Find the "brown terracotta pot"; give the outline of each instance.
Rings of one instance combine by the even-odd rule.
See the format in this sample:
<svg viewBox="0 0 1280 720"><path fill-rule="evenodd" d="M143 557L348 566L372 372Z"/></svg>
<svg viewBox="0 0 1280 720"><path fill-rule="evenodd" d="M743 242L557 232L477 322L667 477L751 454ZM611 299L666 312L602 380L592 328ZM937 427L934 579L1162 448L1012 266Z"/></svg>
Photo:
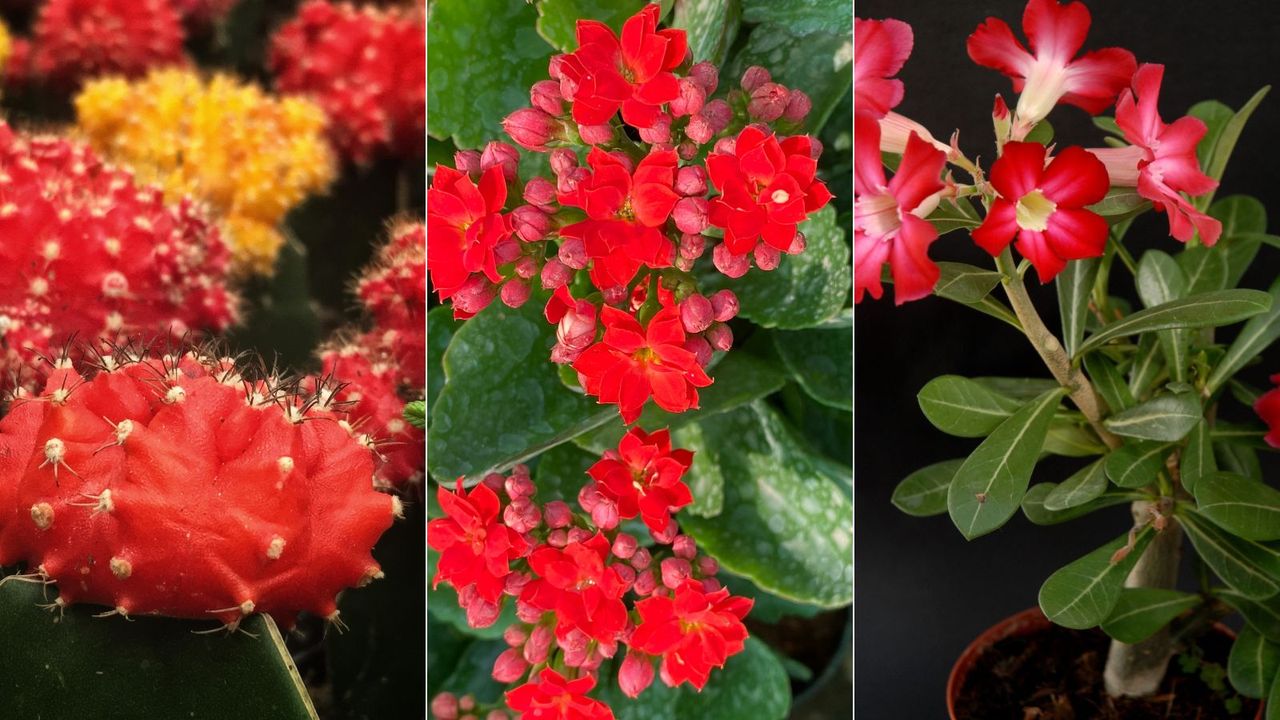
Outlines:
<svg viewBox="0 0 1280 720"><path fill-rule="evenodd" d="M1011 616L991 627L975 639L962 653L954 665L947 682L946 692L948 713L951 720L973 720L957 718L954 705L960 689L977 660L986 650L999 641L1012 636L1032 634L1046 629L1052 624L1037 606ZM1235 634L1230 628L1218 622L1214 630L1234 638ZM1255 720L1263 720L1265 709L1261 704Z"/></svg>

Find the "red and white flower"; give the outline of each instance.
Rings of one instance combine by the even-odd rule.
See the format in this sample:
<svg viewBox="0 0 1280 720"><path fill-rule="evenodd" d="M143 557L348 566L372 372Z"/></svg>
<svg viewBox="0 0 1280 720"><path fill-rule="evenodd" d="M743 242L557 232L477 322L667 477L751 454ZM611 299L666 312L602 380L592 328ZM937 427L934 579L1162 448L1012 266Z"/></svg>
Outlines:
<svg viewBox="0 0 1280 720"><path fill-rule="evenodd" d="M902 81L893 77L903 66L913 49L913 32L908 24L897 19L871 20L855 18L854 97L855 114L879 119L900 103L905 92Z"/></svg>

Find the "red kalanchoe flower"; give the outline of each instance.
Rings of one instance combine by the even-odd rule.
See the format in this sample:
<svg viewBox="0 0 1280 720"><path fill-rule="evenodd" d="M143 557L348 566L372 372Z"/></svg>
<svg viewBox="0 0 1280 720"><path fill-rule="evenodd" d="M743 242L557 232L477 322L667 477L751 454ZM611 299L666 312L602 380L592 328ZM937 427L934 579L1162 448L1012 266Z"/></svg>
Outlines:
<svg viewBox="0 0 1280 720"><path fill-rule="evenodd" d="M507 706L519 714L515 720L613 720L614 716L611 709L602 702L586 695L595 685L595 680L589 675L573 680L568 680L554 669L546 668L535 679L506 693Z"/></svg>
<svg viewBox="0 0 1280 720"><path fill-rule="evenodd" d="M185 34L180 17L169 0L49 0L42 4L34 24L30 65L34 74L56 85L75 86L85 79L114 74L137 78L152 68L186 63L183 47Z"/></svg>
<svg viewBox="0 0 1280 720"><path fill-rule="evenodd" d="M982 225L972 232L973 240L994 257L999 255L1016 236L1018 252L1032 262L1042 283L1051 280L1063 269L1068 261L1102 256L1109 230L1105 219L1084 207L1102 201L1109 188L1105 166L1091 153L1077 146L1065 148L1045 166L1046 148L1038 143L1011 142L1004 146L1003 155L991 166L990 183L1000 195L992 204Z"/></svg>
<svg viewBox="0 0 1280 720"><path fill-rule="evenodd" d="M572 364L587 394L598 397L601 404L617 404L623 421L629 424L638 418L645 402L652 396L658 406L670 412L679 413L698 407L698 388L709 386L712 382L699 364L695 355L684 347L686 337L677 307L669 306L658 311L644 328L633 316L606 305L600 312L605 329L602 341L591 346Z"/></svg>
<svg viewBox="0 0 1280 720"><path fill-rule="evenodd" d="M736 139L732 153L712 152L707 159L708 173L712 183L721 194L712 200L709 219L711 225L724 229L724 243L733 255L740 256L753 251L760 239L780 252L792 252L798 224L826 204L832 196L823 182L815 178L817 163L812 154L812 142L808 136L793 136L779 142L776 136L753 124L743 129Z"/></svg>
<svg viewBox="0 0 1280 720"><path fill-rule="evenodd" d="M544 308L544 315L547 321L557 325L557 343L552 349L550 357L553 362L560 364L572 363L594 342L597 328L597 311L595 305L586 300L573 299L567 284L557 288Z"/></svg>
<svg viewBox="0 0 1280 720"><path fill-rule="evenodd" d="M913 49L913 32L908 24L897 19L871 20L855 18L855 54L854 63L855 113L879 119L900 103L905 92L902 81L893 77L903 66Z"/></svg>
<svg viewBox="0 0 1280 720"><path fill-rule="evenodd" d="M1136 185L1140 196L1152 201L1155 208L1168 214L1171 236L1183 242L1189 241L1198 232L1204 245L1213 246L1221 234L1221 221L1197 210L1181 193L1196 196L1212 191L1219 184L1201 171L1196 153L1197 145L1207 132L1205 122L1187 115L1166 126L1158 114L1158 101L1164 67L1156 64L1144 64L1133 78L1133 90L1125 90L1117 105L1115 120L1132 146L1125 148L1108 148L1091 151L1106 163L1114 184Z"/></svg>
<svg viewBox="0 0 1280 720"><path fill-rule="evenodd" d="M556 617L556 636L563 639L575 629L595 640L611 655L627 624L627 610L622 598L628 587L616 568L606 565L610 552L610 542L598 532L584 542L570 542L562 549L549 546L538 547L529 555L529 565L537 577L526 586L520 596L521 601L539 610L554 612Z"/></svg>
<svg viewBox="0 0 1280 720"><path fill-rule="evenodd" d="M427 265L431 279L442 301L454 297L473 274L480 273L492 283L500 282L494 250L497 244L509 238L512 232L510 218L501 214L507 195L506 183L501 166L495 165L484 172L478 185L467 175L446 166L439 165L428 193L427 226L432 239L428 244ZM468 317L471 313L455 308L455 317Z"/></svg>
<svg viewBox="0 0 1280 720"><path fill-rule="evenodd" d="M1263 394L1255 401L1253 408L1256 414L1266 423L1268 430L1265 439L1270 446L1280 448L1280 387L1276 387ZM1280 374L1276 374L1269 377L1273 384L1280 385Z"/></svg>
<svg viewBox="0 0 1280 720"><path fill-rule="evenodd" d="M451 492L443 486L438 487L437 497L447 517L430 521L428 525L428 545L441 554L433 587L443 581L450 584L460 593L473 585L478 596L487 602L497 604L502 594L506 578L510 573L510 562L524 555L528 546L523 537L500 521L500 500L496 493L483 483L476 485L468 494L462 486L463 478L458 478L456 492Z"/></svg>
<svg viewBox="0 0 1280 720"><path fill-rule="evenodd" d="M562 237L580 239L592 261L591 276L593 284L603 290L629 284L642 265L653 268L670 267L674 256L674 245L661 230L680 197L673 189L679 158L672 150L656 150L641 160L632 173L622 159L594 147L586 159L592 171L570 191L557 193L560 204L585 209L588 220L569 225L559 230Z"/></svg>
<svg viewBox="0 0 1280 720"><path fill-rule="evenodd" d="M679 83L671 72L683 62L689 53L685 31L676 29L657 29L660 12L658 3L648 5L624 23L620 39L606 24L592 20L579 20L577 24L578 50L560 57L559 68L562 96L573 103L572 116L575 122L587 126L606 125L620 109L623 120L634 128L651 128L661 116L660 106L679 97Z"/></svg>
<svg viewBox="0 0 1280 720"><path fill-rule="evenodd" d="M860 302L866 292L876 299L882 296L881 271L884 264L889 263L893 276L896 305L930 295L940 275L938 267L928 256L928 248L938 235L936 228L924 218L934 209L945 186L940 179L947 156L912 132L899 167L892 180L886 181L880 153L879 127L874 120L858 117L855 121L854 286L855 303Z"/></svg>
<svg viewBox="0 0 1280 720"><path fill-rule="evenodd" d="M586 472L597 482L599 491L617 504L620 518L633 518L640 515L647 526L659 533L664 532L671 521L671 513L691 503L693 499L688 487L681 479L692 463L692 453L684 449L672 450L669 431L665 428L649 434L635 426L624 435L616 451L610 450Z"/></svg>
<svg viewBox="0 0 1280 720"><path fill-rule="evenodd" d="M968 37L967 47L970 58L977 64L999 71L1012 79L1015 91L1020 93L1016 111L1020 125L1025 131L1048 115L1058 101L1074 105L1094 115L1109 107L1130 81L1137 67L1133 53L1119 48L1106 48L1074 58L1084 43L1091 21L1090 13L1083 3L1074 0L1062 5L1056 0L1029 0L1024 12L1022 26L1027 38L1030 52L1019 43L1006 23L991 16Z"/></svg>
<svg viewBox="0 0 1280 720"><path fill-rule="evenodd" d="M640 601L636 605L640 620L630 639L630 647L651 655L661 655L660 675L664 683L672 687L687 681L700 691L705 685L713 668L722 668L728 657L742 651L748 633L742 622L752 607L753 600L743 597L731 597L726 587L707 594L698 580L688 579L676 589L673 597L655 595Z"/></svg>

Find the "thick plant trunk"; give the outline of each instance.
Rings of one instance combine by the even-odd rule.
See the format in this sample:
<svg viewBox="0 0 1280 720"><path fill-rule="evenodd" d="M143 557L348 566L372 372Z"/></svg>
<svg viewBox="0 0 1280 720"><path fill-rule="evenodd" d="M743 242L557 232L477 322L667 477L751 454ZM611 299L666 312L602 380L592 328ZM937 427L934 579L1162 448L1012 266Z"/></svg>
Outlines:
<svg viewBox="0 0 1280 720"><path fill-rule="evenodd" d="M1155 693L1165 676L1168 664L1175 653L1177 644L1166 627L1143 642L1131 645L1112 639L1107 659L1104 678L1107 692L1113 696L1146 696ZM1182 531L1176 520L1168 516L1164 529L1157 534L1126 580L1126 587L1174 588L1177 580L1180 558ZM1151 517L1152 504L1144 501L1133 503L1132 511L1136 521L1141 522Z"/></svg>

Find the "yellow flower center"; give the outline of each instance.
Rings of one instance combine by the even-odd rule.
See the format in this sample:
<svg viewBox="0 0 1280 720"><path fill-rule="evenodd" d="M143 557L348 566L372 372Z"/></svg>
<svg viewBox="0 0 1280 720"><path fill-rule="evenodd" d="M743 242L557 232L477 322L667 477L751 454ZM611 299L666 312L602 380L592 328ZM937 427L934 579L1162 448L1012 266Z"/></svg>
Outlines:
<svg viewBox="0 0 1280 720"><path fill-rule="evenodd" d="M1017 202L1015 212L1016 222L1020 229L1042 232L1047 229L1048 219L1056 210L1056 204L1045 196L1041 190L1037 189L1026 194Z"/></svg>

